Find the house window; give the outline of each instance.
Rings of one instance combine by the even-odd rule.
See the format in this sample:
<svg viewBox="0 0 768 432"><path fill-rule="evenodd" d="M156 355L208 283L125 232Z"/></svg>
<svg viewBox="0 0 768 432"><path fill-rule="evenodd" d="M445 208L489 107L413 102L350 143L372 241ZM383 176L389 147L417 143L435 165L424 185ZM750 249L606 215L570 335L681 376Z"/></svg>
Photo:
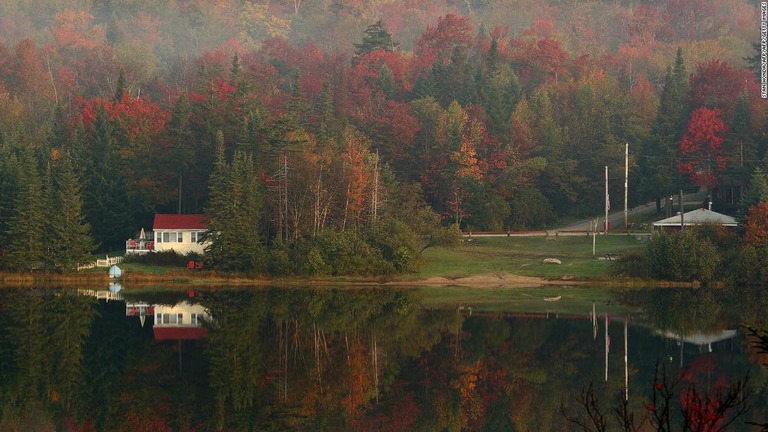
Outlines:
<svg viewBox="0 0 768 432"><path fill-rule="evenodd" d="M163 232L162 235L163 235L163 239L162 241L167 243L171 241L170 238L170 232Z"/></svg>
<svg viewBox="0 0 768 432"><path fill-rule="evenodd" d="M162 243L162 233L156 232L155 233L155 239L156 243Z"/></svg>
<svg viewBox="0 0 768 432"><path fill-rule="evenodd" d="M183 324L183 315L182 313L178 313L177 316L178 320L178 324Z"/></svg>
<svg viewBox="0 0 768 432"><path fill-rule="evenodd" d="M181 243L182 241L183 243L183 232L178 232L177 235L177 242Z"/></svg>
<svg viewBox="0 0 768 432"><path fill-rule="evenodd" d="M191 232L191 242L193 243L197 243L199 240L199 233L197 232Z"/></svg>

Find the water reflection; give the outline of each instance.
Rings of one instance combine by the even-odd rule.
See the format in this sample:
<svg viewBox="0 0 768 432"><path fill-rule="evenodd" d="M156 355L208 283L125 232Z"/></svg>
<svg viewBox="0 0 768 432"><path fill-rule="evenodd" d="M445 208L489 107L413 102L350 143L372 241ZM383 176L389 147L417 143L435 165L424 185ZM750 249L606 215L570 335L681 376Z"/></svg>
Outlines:
<svg viewBox="0 0 768 432"><path fill-rule="evenodd" d="M757 393L750 415L756 421L765 410L767 374L756 367L759 357L750 352L730 306L728 295L670 290L628 293L620 297L630 306L606 313L603 300L582 314L556 311L487 311L466 304L429 309L429 302L418 289L278 289L197 291L136 294L112 288L103 290L0 290L0 430L224 430L512 430L529 431L572 430L561 412L579 413L578 395L592 383L601 402L610 407L618 395L629 398L630 408L644 416L659 363L676 375L679 368L686 368L685 382L711 390L751 373Z"/></svg>

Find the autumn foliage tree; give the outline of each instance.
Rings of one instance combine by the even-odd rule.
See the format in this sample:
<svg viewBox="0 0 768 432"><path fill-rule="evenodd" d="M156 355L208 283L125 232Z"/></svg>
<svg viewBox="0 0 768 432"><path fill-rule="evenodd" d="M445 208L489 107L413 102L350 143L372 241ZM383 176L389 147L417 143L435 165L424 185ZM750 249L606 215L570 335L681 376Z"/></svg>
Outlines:
<svg viewBox="0 0 768 432"><path fill-rule="evenodd" d="M727 156L723 153L722 144L727 133L720 109L699 108L691 114L687 131L680 142L681 161L677 164L681 174L690 176L692 182L701 188L713 188L717 183L717 175L726 170Z"/></svg>

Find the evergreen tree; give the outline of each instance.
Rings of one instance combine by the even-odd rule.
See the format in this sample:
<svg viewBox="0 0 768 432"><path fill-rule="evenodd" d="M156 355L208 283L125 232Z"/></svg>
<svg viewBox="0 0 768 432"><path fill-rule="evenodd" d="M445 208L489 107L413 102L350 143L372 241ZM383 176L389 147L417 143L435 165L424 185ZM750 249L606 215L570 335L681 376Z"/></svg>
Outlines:
<svg viewBox="0 0 768 432"><path fill-rule="evenodd" d="M323 85L322 90L318 97L316 105L316 110L314 118L316 119L316 134L318 142L323 143L331 139L338 137L338 129L334 111L334 104L333 100L332 87L328 80Z"/></svg>
<svg viewBox="0 0 768 432"><path fill-rule="evenodd" d="M114 102L118 102L122 101L124 96L127 88L126 77L124 70L121 67L119 74L116 84L115 89L112 100Z"/></svg>
<svg viewBox="0 0 768 432"><path fill-rule="evenodd" d="M762 202L768 201L768 176L761 168L757 167L753 173L745 193L742 198L740 205L740 214L746 215L751 207Z"/></svg>
<svg viewBox="0 0 768 432"><path fill-rule="evenodd" d="M509 142L510 138L509 131L510 119L516 105L520 98L522 89L511 67L507 65L500 63L497 44L497 39L492 39L488 55L484 58L483 67L478 70L478 95L489 120L488 129L503 142Z"/></svg>
<svg viewBox="0 0 768 432"><path fill-rule="evenodd" d="M308 105L304 91L301 85L301 73L297 72L294 79L293 90L290 98L287 103L286 108L288 114L288 118L293 125L293 128L305 129L309 123L309 115L311 111Z"/></svg>
<svg viewBox="0 0 768 432"><path fill-rule="evenodd" d="M640 160L641 193L648 198L655 198L657 202L657 211L660 211L661 199L679 190L681 186L676 164L679 160L679 142L685 131L689 108L688 104L689 84L685 65L682 55L682 50L678 49L675 61L674 68L667 68L665 79L656 120L653 126L650 139L646 146L645 156Z"/></svg>
<svg viewBox="0 0 768 432"><path fill-rule="evenodd" d="M185 189L193 193L202 186L202 181L193 181L190 174L194 172L197 165L192 129L189 121L190 107L186 94L182 92L173 108L168 126L168 135L170 147L168 154L167 166L176 172L178 183L178 211L181 215L186 210L191 209L193 200L188 197L185 205Z"/></svg>
<svg viewBox="0 0 768 432"><path fill-rule="evenodd" d="M42 264L46 251L46 241L44 237L46 209L43 192L42 183L37 166L37 162L33 155L31 150L27 150L22 154L21 169L18 174L19 182L18 192L14 201L14 210L13 215L9 222L7 233L8 240L7 253L4 259L4 267L11 269L23 269L27 270L38 267Z"/></svg>
<svg viewBox="0 0 768 432"><path fill-rule="evenodd" d="M393 41L391 34L386 29L381 19L366 28L361 44L355 43L356 53L358 55L369 53L377 50L394 51L399 47L399 43Z"/></svg>
<svg viewBox="0 0 768 432"><path fill-rule="evenodd" d="M88 168L84 171L82 180L85 185L83 197L86 219L92 228L93 237L102 252L124 248L124 241L133 233L134 225L128 197L126 181L117 166L117 158L116 151L113 141L113 127L107 116L106 109L102 106L98 109L92 132L86 143L85 154L75 156L79 159L89 153L92 161L87 164Z"/></svg>
<svg viewBox="0 0 768 432"><path fill-rule="evenodd" d="M83 203L80 182L72 166L69 154L65 153L55 162L53 174L53 185L50 216L48 221L50 234L48 237L51 247L48 258L55 269L66 270L76 269L78 265L86 261L94 247L94 242L90 232L90 227L85 221L82 211Z"/></svg>
<svg viewBox="0 0 768 432"><path fill-rule="evenodd" d="M730 124L729 131L726 141L728 147L726 151L730 152L728 172L731 177L746 183L756 164L758 157L758 150L756 142L752 133L751 116L749 108L749 101L747 93L742 93L736 103L734 110L733 118Z"/></svg>
<svg viewBox="0 0 768 432"><path fill-rule="evenodd" d="M17 155L6 145L0 144L0 251L6 250L10 239L7 233L14 215L15 205L15 199L19 192L21 186L19 176L21 169Z"/></svg>
<svg viewBox="0 0 768 432"><path fill-rule="evenodd" d="M217 136L215 161L209 184L209 200L206 212L209 218L208 230L203 238L210 243L206 248L206 258L211 266L222 270L237 271L252 271L260 269L263 254L259 236L259 225L261 209L261 196L259 190L259 181L253 163L253 156L236 150L232 164L227 163L223 143L223 134L219 131Z"/></svg>
<svg viewBox="0 0 768 432"><path fill-rule="evenodd" d="M391 99L395 97L395 86L394 79L391 72L389 68L386 64L382 64L379 70L375 83L374 88L377 90L382 92L387 98Z"/></svg>

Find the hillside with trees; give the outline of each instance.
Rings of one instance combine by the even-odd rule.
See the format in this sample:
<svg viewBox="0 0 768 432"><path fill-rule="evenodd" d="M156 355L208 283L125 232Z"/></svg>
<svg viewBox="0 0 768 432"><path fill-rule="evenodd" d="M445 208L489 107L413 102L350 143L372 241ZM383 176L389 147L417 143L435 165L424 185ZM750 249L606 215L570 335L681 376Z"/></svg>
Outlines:
<svg viewBox="0 0 768 432"><path fill-rule="evenodd" d="M623 173L625 142L630 144L629 206L663 198L680 190L739 184L746 196L756 169L768 169L768 104L760 98L756 61L759 20L757 2L744 0L590 1L572 3L506 0L424 1L184 1L0 1L0 267L17 271L41 266L69 270L89 252L120 249L142 227L149 228L154 213L206 213L212 218L210 264L221 269L278 274L380 274L412 270L424 248L454 240L457 228L479 230L540 229L564 218L592 217L603 212L603 172ZM611 195L623 196L623 181L611 181Z"/></svg>

